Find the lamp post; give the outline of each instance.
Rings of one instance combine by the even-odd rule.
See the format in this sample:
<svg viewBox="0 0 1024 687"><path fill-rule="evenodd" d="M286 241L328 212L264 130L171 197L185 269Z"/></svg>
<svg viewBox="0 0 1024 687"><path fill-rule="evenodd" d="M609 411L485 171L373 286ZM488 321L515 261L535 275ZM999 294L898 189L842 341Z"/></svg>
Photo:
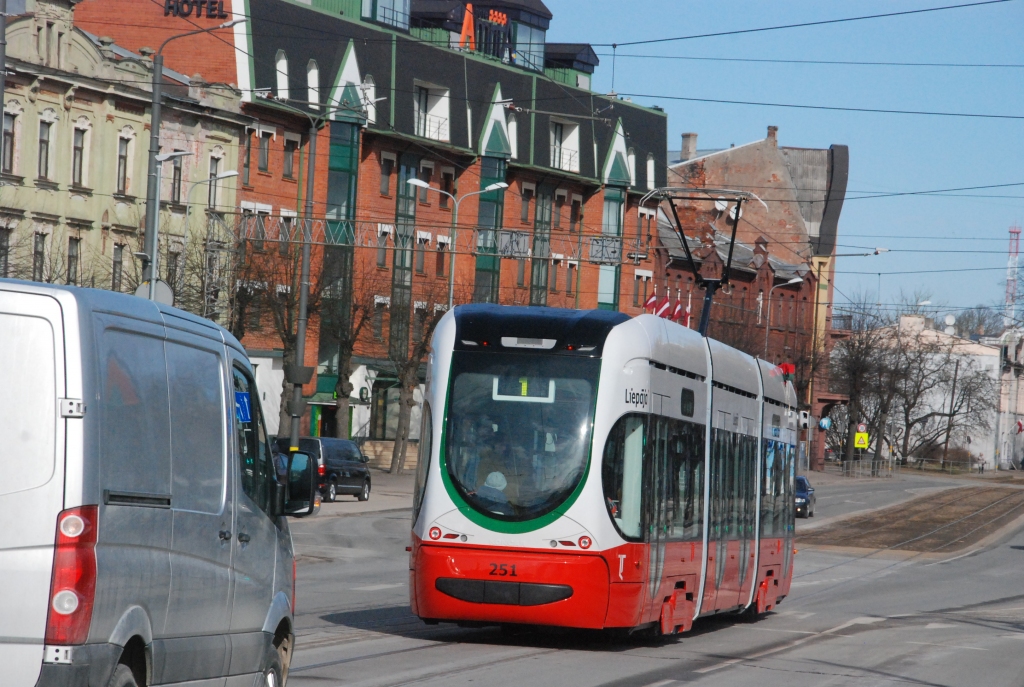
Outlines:
<svg viewBox="0 0 1024 687"><path fill-rule="evenodd" d="M803 282L802 277L796 277L783 284L778 284L771 287L768 292L767 301L766 331L764 353L764 359L767 360L768 345L770 328L771 306L771 295L773 291L781 286L787 286L797 284Z"/></svg>
<svg viewBox="0 0 1024 687"><path fill-rule="evenodd" d="M455 254L458 220L458 212L461 201L469 197L508 188L508 184L504 182L499 182L492 184L481 190L465 194L459 197L430 185L424 181L413 177L406 182L410 185L427 190L433 191L451 198L454 204L451 227L450 248L450 263L448 309L451 310L453 306L455 261Z"/></svg>
<svg viewBox="0 0 1024 687"><path fill-rule="evenodd" d="M157 200L155 204L157 208L156 218L151 231L147 226L146 239L146 249L144 253L149 272L148 283L148 299L154 302L156 293L156 282L159 278L158 263L159 202L160 189L162 182L162 164L170 159L182 157L193 154L185 151L177 151L157 155L153 158L156 163L156 180L155 184ZM147 221L148 219L148 205L147 207ZM149 240L152 234L152 242Z"/></svg>
<svg viewBox="0 0 1024 687"><path fill-rule="evenodd" d="M149 258L143 270L143 280L150 280L150 300L154 297L154 285L156 276L155 259L157 248L156 236L159 213L160 175L158 159L161 117L162 96L163 50L170 41L185 37L231 27L248 20L238 19L222 23L216 26L196 30L172 36L163 41L153 58L152 90L151 97L151 124L150 144L148 156L148 181L146 201L145 240L144 252Z"/></svg>

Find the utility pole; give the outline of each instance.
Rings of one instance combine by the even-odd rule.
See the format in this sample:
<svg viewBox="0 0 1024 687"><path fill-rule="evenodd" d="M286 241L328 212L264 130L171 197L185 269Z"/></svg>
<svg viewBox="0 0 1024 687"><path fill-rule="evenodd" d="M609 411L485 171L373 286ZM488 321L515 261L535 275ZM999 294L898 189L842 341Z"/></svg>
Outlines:
<svg viewBox="0 0 1024 687"><path fill-rule="evenodd" d="M953 419L953 413L955 401L956 386L960 361L957 359L955 366L954 375L952 385L950 407L947 423L947 430L943 448L942 461L940 469L944 469L947 458L948 449Z"/></svg>

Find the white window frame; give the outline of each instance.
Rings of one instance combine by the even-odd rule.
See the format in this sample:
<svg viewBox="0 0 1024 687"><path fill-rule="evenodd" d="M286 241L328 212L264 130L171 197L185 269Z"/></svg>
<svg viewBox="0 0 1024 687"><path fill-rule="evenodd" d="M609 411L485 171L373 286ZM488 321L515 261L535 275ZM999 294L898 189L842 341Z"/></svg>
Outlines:
<svg viewBox="0 0 1024 687"><path fill-rule="evenodd" d="M413 90L420 88L427 90L427 98L426 111L420 114L420 106L418 97L414 97L413 101L415 130L418 135L424 138L446 142L450 142L450 106L449 89L441 85L415 80ZM421 115L423 127L421 131Z"/></svg>
<svg viewBox="0 0 1024 687"><path fill-rule="evenodd" d="M276 94L277 98L284 100L290 100L288 59L286 52L280 48L276 53L274 62L275 70L275 76Z"/></svg>

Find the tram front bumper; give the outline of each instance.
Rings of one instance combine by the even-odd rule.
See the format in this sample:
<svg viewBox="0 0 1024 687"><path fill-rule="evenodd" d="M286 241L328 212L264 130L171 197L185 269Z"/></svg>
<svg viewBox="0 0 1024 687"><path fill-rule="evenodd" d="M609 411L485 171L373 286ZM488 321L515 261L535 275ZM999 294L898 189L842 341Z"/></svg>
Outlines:
<svg viewBox="0 0 1024 687"><path fill-rule="evenodd" d="M415 547L412 576L415 611L422 618L431 620L534 624L586 628L603 628L606 617L609 593L609 573L604 558L599 554L573 554L528 550L445 546L422 543Z"/></svg>

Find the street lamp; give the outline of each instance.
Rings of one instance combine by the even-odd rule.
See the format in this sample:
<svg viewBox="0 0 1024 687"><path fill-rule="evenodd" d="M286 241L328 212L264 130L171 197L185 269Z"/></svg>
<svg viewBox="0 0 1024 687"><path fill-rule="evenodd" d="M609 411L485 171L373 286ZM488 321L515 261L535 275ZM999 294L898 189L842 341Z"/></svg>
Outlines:
<svg viewBox="0 0 1024 687"><path fill-rule="evenodd" d="M156 234L159 214L160 175L159 168L159 148L162 96L163 50L169 42L180 38L221 29L229 28L247 21L243 18L222 23L216 26L196 30L172 36L165 40L153 56L152 92L151 97L151 128L148 167L148 183L146 201L145 242L144 253L150 257L143 271L143 280L150 279L150 300L154 298L154 286L157 273L155 267L155 258L157 250Z"/></svg>
<svg viewBox="0 0 1024 687"><path fill-rule="evenodd" d="M157 216L151 231L147 226L145 251L141 254L146 258L149 273L148 280L148 299L154 302L156 295L156 282L159 277L158 264L159 198L162 181L162 164L170 159L182 157L193 154L186 151L175 151L156 155L154 159L156 163L156 180L155 185L157 192ZM149 239L152 234L152 243ZM148 219L148 206L147 208L147 221ZM148 277L144 274L144 280Z"/></svg>
<svg viewBox="0 0 1024 687"><path fill-rule="evenodd" d="M449 290L448 309L451 310L453 306L455 261L455 254L458 219L458 212L461 201L469 197L489 192L501 190L508 188L508 184L504 182L496 182L481 190L465 194L459 197L435 187L430 186L427 182L416 178L410 178L407 183L415 187L436 192L451 198L454 204L451 227L450 248Z"/></svg>
<svg viewBox="0 0 1024 687"><path fill-rule="evenodd" d="M768 292L767 301L766 331L764 353L764 359L767 360L768 345L770 328L771 306L771 295L773 291L781 286L795 285L804 281L801 277L796 277L783 284L778 284L771 287Z"/></svg>
<svg viewBox="0 0 1024 687"><path fill-rule="evenodd" d="M186 231L188 230L191 204L191 198L192 194L198 186L238 176L239 172L235 170L229 170L220 173L215 176L204 179L193 183L189 191L186 202L186 208L185 223Z"/></svg>

